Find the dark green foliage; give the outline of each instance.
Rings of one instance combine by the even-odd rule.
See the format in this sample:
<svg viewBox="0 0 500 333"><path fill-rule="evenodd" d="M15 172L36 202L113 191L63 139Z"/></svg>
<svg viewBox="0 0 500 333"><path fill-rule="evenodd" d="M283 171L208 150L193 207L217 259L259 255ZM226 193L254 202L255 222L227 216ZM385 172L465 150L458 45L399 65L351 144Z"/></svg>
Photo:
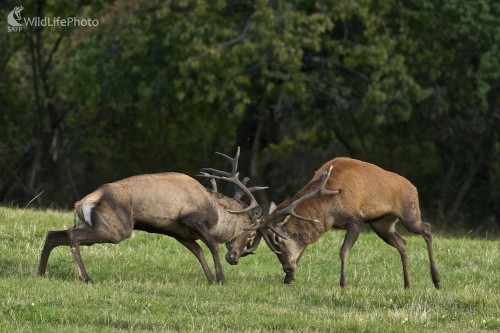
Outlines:
<svg viewBox="0 0 500 333"><path fill-rule="evenodd" d="M20 33L0 32L0 202L23 206L43 191L33 204L66 207L101 184L138 173L176 171L194 175L201 167L223 163L213 158L213 151L232 152L237 145L242 147L241 170L252 178L252 183L272 186L263 199L279 201L301 187L322 163L337 156L349 156L369 161L408 177L420 190L424 217L438 226L462 227L482 232L498 232L500 221L499 155L500 89L500 5L495 1L366 1L203 1L199 0L166 2L156 0L117 2L25 1L22 16L98 18L98 27L27 27ZM9 1L1 6L3 18L18 4Z"/></svg>

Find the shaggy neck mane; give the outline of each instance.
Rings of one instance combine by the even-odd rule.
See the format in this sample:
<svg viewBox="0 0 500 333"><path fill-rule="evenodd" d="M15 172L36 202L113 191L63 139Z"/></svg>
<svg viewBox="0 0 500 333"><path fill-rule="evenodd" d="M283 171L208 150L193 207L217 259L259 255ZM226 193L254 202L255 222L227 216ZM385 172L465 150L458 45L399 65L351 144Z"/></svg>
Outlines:
<svg viewBox="0 0 500 333"><path fill-rule="evenodd" d="M321 236L330 227L325 223L327 216L323 213L329 210L324 206L328 204L328 197L316 197L297 205L296 210L297 214L309 218L317 219L320 223L298 219L291 216L287 216L288 221L279 227L291 237L304 242L310 244L318 240ZM320 180L318 177L314 177L309 183L296 193L293 197L285 199L281 204L277 206L276 211L278 211L288 206L301 197L315 190L320 185Z"/></svg>

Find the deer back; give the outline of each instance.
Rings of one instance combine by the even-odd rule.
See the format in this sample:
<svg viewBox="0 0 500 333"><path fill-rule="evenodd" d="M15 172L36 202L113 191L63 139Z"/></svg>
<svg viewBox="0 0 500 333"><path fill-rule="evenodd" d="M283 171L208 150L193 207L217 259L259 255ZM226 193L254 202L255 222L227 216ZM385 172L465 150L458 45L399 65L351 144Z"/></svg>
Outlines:
<svg viewBox="0 0 500 333"><path fill-rule="evenodd" d="M159 173L157 174L147 174L135 176L103 185L76 203L75 210L79 218L88 223L92 224L91 217L89 213L92 208L98 206L109 207L114 210L130 210L131 218L136 222L160 228L171 222L178 220L180 216L202 211L206 216L206 220L211 223L216 223L218 214L214 201L206 189L194 179L186 175L178 173Z"/></svg>
<svg viewBox="0 0 500 333"><path fill-rule="evenodd" d="M205 224L218 242L226 242L234 238L245 229L255 225L249 213L239 214L229 213L231 209L237 210L245 208L245 204L216 192L211 191L189 176L180 173L168 172L169 173L148 174L135 176L104 185L82 199L75 204L75 211L79 219L76 221L79 227L84 222L91 226L95 221L90 213L94 207L100 206L100 210L112 210L114 215L119 214L121 223L133 223L136 229L180 235L190 232L182 228L182 219L189 216L194 216Z"/></svg>
<svg viewBox="0 0 500 333"><path fill-rule="evenodd" d="M358 217L366 221L376 220L386 215L401 216L409 214L419 214L417 189L407 180L403 177L372 164L353 159L341 157L327 162L317 170L313 178L291 198L285 200L276 208L277 212L317 188L322 176L333 165L331 173L324 188L331 189L336 189L341 192L335 195L319 196L315 197L297 206L296 211L299 215L315 218L322 223L305 222L290 216L285 217L286 222L280 226L291 236L301 238L308 243L316 240L327 230L333 227L338 228L344 228L345 217Z"/></svg>

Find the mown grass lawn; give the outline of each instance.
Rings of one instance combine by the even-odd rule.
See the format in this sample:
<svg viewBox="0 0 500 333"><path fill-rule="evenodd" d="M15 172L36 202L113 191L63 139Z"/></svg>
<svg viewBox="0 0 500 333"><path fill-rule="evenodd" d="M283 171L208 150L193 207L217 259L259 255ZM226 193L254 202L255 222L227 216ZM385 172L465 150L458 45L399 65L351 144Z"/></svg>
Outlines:
<svg viewBox="0 0 500 333"><path fill-rule="evenodd" d="M118 245L96 245L82 248L82 256L94 284L86 285L78 281L72 259L67 246L54 249L47 270L47 278L35 277L41 247L47 230L71 227L72 215L68 212L17 210L0 207L0 332L170 332L475 332L500 331L500 253L498 240L435 237L435 250L442 279L442 290L435 290L430 279L425 242L419 237L407 236L413 286L412 290L404 290L399 254L371 232L363 233L351 252L348 271L348 288L341 290L338 283L340 265L338 255L344 232L330 232L307 250L299 266L295 283L291 285L282 285L283 274L278 260L263 243L255 255L243 258L238 266L224 265L227 282L224 286L210 286L194 256L174 240L168 237L138 232L130 239ZM225 255L225 248L220 246L221 254Z"/></svg>

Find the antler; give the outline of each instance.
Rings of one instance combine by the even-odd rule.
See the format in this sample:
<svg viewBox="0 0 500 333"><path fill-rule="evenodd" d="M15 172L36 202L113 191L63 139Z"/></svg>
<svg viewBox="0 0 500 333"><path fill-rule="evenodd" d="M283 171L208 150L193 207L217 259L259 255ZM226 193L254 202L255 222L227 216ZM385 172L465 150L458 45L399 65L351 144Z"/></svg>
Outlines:
<svg viewBox="0 0 500 333"><path fill-rule="evenodd" d="M269 238L269 236L263 230L259 229L258 229L256 234L252 242L247 244L246 248L241 255L241 257L243 257L249 255L255 254L255 251L258 247L262 238L264 238L265 241L273 252L277 254L281 254L281 251L277 250ZM272 230L277 236L283 238L283 239L287 239L289 238L283 235L279 232L271 225L268 228Z"/></svg>
<svg viewBox="0 0 500 333"><path fill-rule="evenodd" d="M254 252L257 248L259 244L262 237L262 234L258 231L254 238L252 242L247 244L246 249L242 252L241 257L246 257L244 256L255 254L255 252Z"/></svg>
<svg viewBox="0 0 500 333"><path fill-rule="evenodd" d="M235 193L233 197L233 199L237 200L241 200L241 198L246 194L237 187L235 187ZM246 185L250 178L246 177L240 182L246 187Z"/></svg>
<svg viewBox="0 0 500 333"><path fill-rule="evenodd" d="M301 197L285 208L278 211L274 214L273 213L277 206L272 202L269 211L270 218L268 218L264 226L260 227L252 243L248 244L247 247L242 254L242 257L247 255L254 254L254 252L257 248L262 238L263 238L273 252L277 254L283 253L277 249L264 229L270 229L275 235L275 237L279 237L284 239L288 239L288 237L277 230L272 222L277 218L284 215L290 215L296 218L308 221L320 222L313 219L309 219L299 215L295 211L296 206L301 203L314 197L328 195L338 194L341 190L331 190L325 189L326 184L333 168L331 165L328 170L323 173L319 186L313 191ZM286 223L287 219L282 223Z"/></svg>
<svg viewBox="0 0 500 333"><path fill-rule="evenodd" d="M228 160L232 166L232 170L231 173L211 168L202 168L198 176L203 177L215 179L219 179L227 181L234 184L237 188L239 192L235 193L235 199L240 199L243 195L247 195L250 200L249 206L244 209L239 211L235 211L229 210L229 212L234 213L242 213L250 211L255 208L260 206L251 192L259 190L267 189L269 187L257 187L247 188L246 183L248 182L248 178L244 178L243 182L239 180L239 172L237 172L238 162L239 157L240 153L240 147L237 148L236 156L233 158L217 151L216 154L221 156Z"/></svg>
<svg viewBox="0 0 500 333"><path fill-rule="evenodd" d="M310 219L297 214L295 211L295 209L299 204L312 198L320 196L338 194L341 190L331 190L325 189L325 186L332 170L333 164L328 170L323 173L320 184L315 190L301 197L293 202L285 208L278 211L269 218L266 224L266 227L272 230L281 237L280 233L276 233L275 229L272 225L271 222L284 215L289 215L301 220L313 222L320 222L315 219Z"/></svg>
<svg viewBox="0 0 500 333"><path fill-rule="evenodd" d="M212 191L214 192L218 192L217 184L215 180L216 179L211 178L213 179L210 179L210 182L212 187Z"/></svg>

